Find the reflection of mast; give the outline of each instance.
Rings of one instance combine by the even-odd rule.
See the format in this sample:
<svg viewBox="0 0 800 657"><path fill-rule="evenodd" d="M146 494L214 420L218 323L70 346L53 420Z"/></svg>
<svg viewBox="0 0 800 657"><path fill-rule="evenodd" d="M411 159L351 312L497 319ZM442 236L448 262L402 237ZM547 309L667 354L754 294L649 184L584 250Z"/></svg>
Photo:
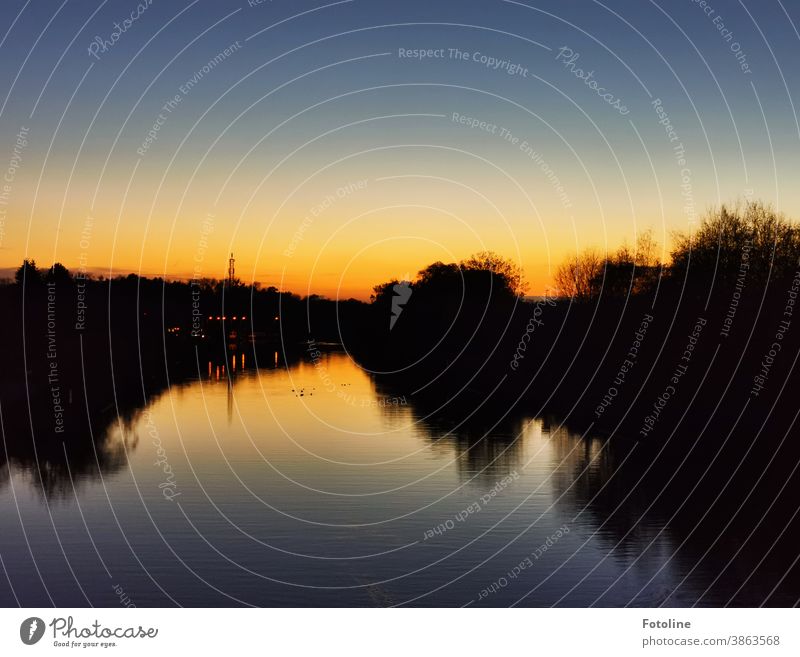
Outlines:
<svg viewBox="0 0 800 657"><path fill-rule="evenodd" d="M227 379L227 413L228 425L230 425L232 421L233 411L233 386L232 375L229 370L229 375Z"/></svg>
<svg viewBox="0 0 800 657"><path fill-rule="evenodd" d="M228 283L229 287L232 287L234 282L235 276L235 260L232 251L229 258L228 277Z"/></svg>

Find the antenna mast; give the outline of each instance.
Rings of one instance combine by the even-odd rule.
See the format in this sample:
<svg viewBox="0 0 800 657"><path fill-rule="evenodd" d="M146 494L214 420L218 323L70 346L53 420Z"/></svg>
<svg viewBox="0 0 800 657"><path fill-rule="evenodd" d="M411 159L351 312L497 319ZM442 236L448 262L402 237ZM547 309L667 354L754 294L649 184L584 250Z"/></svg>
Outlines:
<svg viewBox="0 0 800 657"><path fill-rule="evenodd" d="M232 251L229 258L228 277L228 283L229 287L233 287L235 276L235 260Z"/></svg>

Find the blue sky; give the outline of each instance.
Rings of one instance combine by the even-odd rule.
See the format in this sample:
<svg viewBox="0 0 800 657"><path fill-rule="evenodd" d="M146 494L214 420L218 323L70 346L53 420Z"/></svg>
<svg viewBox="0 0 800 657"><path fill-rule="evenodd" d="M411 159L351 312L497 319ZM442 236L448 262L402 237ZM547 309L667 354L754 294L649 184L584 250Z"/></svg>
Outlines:
<svg viewBox="0 0 800 657"><path fill-rule="evenodd" d="M27 255L47 264L57 259L72 267L83 257L92 268L190 275L203 220L214 214L214 235L203 256L204 275L222 275L229 250L236 250L242 274L264 282L332 294L367 295L371 282L414 271L433 259L459 259L487 247L521 261L537 293L546 287L551 266L570 253L585 247L612 248L650 226L668 248L671 231L689 229L709 206L753 195L800 219L800 198L795 181L800 156L797 111L800 8L786 0L693 2L689 0L560 1L261 2L154 0L141 11L137 0L27 2L10 0L0 20L2 44L0 139L4 162L16 164L1 207L0 268L12 267ZM306 216L331 195L336 200L314 216L289 257L284 254ZM623 115L581 76L588 75L626 109ZM93 219L90 252L84 253L79 241L89 216ZM677 139L672 141L652 103L658 98ZM440 54L422 59L399 55L416 49ZM336 193L359 180L369 180L357 193ZM475 128L453 119L454 115L475 120ZM20 128L28 129L24 147L18 146ZM156 138L142 146L159 121ZM168 113L164 102L180 97Z"/></svg>

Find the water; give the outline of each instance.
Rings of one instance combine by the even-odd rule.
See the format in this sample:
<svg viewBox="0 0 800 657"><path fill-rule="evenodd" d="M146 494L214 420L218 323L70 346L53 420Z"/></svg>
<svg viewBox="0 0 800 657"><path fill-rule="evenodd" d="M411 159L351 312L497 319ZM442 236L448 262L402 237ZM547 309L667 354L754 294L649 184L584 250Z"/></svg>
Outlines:
<svg viewBox="0 0 800 657"><path fill-rule="evenodd" d="M627 529L602 517L591 502L615 467L601 439L574 435L553 421L512 415L496 426L455 425L455 421L424 417L409 398L387 393L342 353L332 352L316 361L261 369L251 369L237 355L232 386L222 368L210 365L204 379L172 387L125 423L115 424L98 444L98 460L46 477L35 476L36 466L11 460L0 480L0 557L0 604L29 606L218 605L300 606L343 605L683 605L695 603L709 583L709 575L675 556L676 540L660 519L644 514L631 499L623 514L635 518Z"/></svg>

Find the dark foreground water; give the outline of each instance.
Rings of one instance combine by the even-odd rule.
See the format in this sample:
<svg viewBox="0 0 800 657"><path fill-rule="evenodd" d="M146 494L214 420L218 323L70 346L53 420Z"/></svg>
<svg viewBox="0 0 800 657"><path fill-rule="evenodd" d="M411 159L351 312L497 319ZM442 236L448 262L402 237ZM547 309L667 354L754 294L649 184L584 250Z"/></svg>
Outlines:
<svg viewBox="0 0 800 657"><path fill-rule="evenodd" d="M36 606L95 606L343 605L659 605L726 604L733 593L702 565L675 552L680 540L637 499L625 501L626 528L603 517L592 504L594 495L613 479L614 467L602 439L576 436L557 424L534 417L512 416L493 428L425 418L408 398L387 396L343 353L330 353L316 363L253 370L237 356L233 386L223 370L211 366L203 379L173 388L125 423L116 424L98 444L99 466L73 463L67 471L37 473L36 464L11 461L0 476L0 604Z"/></svg>

